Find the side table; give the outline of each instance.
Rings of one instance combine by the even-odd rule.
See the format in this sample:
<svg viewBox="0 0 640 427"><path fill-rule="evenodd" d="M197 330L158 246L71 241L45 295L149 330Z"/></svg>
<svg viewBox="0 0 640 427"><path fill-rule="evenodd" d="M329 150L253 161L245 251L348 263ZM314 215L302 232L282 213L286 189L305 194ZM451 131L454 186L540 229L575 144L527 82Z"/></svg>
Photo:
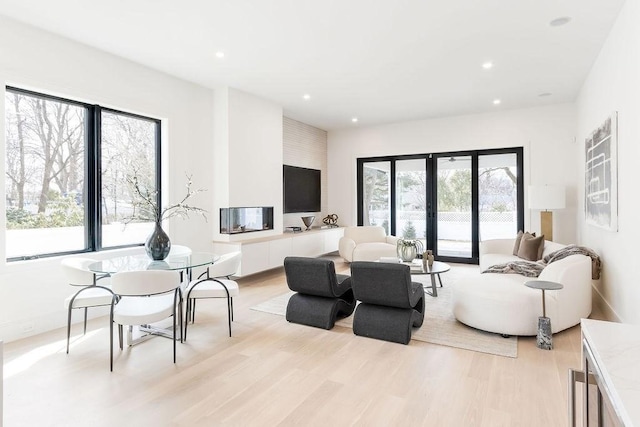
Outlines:
<svg viewBox="0 0 640 427"><path fill-rule="evenodd" d="M535 289L539 289L542 290L542 316L538 318L537 347L541 349L552 350L552 332L550 318L546 317L546 313L545 290L559 290L563 288L562 284L554 282L538 280L525 282L525 286Z"/></svg>

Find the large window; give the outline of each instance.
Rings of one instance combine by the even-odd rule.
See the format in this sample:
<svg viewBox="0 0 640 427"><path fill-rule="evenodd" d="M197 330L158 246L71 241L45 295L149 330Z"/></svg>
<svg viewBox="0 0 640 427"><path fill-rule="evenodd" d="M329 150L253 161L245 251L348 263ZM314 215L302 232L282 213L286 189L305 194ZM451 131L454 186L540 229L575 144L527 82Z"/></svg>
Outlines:
<svg viewBox="0 0 640 427"><path fill-rule="evenodd" d="M5 94L6 147L5 178L6 218L6 254L8 260L19 260L66 253L91 251L103 249L142 244L152 228L152 223L135 221L132 217L132 203L134 196L130 182L134 177L147 188L155 191L159 200L159 159L160 121L153 119L59 98L8 87Z"/></svg>
<svg viewBox="0 0 640 427"><path fill-rule="evenodd" d="M363 225L383 225L388 233L400 237L421 240L426 248L433 250L438 260L473 263L478 261L479 241L513 236L524 225L523 172L523 148L506 148L502 149L392 156L358 159L358 224Z"/></svg>

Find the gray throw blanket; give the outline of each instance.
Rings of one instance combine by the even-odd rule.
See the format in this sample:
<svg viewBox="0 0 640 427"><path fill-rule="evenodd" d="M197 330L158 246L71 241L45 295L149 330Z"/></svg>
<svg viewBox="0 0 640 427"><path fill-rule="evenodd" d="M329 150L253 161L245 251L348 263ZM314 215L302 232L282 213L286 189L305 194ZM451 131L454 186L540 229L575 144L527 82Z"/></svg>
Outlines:
<svg viewBox="0 0 640 427"><path fill-rule="evenodd" d="M542 261L538 262L524 261L513 261L488 267L483 273L521 274L527 277L538 277L544 268L549 264L572 255L580 254L591 257L592 263L592 279L596 280L600 278L601 261L598 255L592 250L585 247L574 245L569 245L564 248L558 250L544 257Z"/></svg>

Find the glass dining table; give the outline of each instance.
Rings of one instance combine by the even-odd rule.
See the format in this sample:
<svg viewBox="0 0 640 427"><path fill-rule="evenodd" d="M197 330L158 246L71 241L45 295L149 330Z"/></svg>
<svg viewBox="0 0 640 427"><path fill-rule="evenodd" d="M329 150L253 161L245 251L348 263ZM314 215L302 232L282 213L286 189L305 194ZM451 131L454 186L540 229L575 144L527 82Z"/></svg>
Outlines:
<svg viewBox="0 0 640 427"><path fill-rule="evenodd" d="M94 273L109 274L113 274L123 272L153 270L170 270L189 271L194 268L207 266L215 263L220 258L216 254L204 252L193 252L188 254L169 255L165 260L159 261L152 260L145 254L141 254L122 256L106 259L92 263L87 268Z"/></svg>
<svg viewBox="0 0 640 427"><path fill-rule="evenodd" d="M220 257L216 254L204 252L193 252L189 254L182 254L170 255L164 260L160 261L152 260L145 254L139 254L114 257L95 262L88 265L88 269L97 274L107 274L111 275L123 272L154 270L172 270L180 272L180 283L183 283L184 279L183 274L186 274L189 280L191 277L191 272L194 268L207 266L215 263ZM150 325L141 325L138 329L144 335L134 338L132 326L128 327L127 342L128 345L134 345L154 336L161 336L173 338L172 334L166 328L162 328Z"/></svg>

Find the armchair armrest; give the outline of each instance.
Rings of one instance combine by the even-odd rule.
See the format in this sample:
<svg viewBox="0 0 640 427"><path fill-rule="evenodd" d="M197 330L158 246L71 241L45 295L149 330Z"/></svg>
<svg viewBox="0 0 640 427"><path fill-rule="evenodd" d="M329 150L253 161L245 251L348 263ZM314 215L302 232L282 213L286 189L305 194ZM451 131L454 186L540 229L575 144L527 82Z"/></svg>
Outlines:
<svg viewBox="0 0 640 427"><path fill-rule="evenodd" d="M386 236L386 243L392 244L396 246L399 239L399 238L395 236Z"/></svg>
<svg viewBox="0 0 640 427"><path fill-rule="evenodd" d="M357 245L353 239L346 237L342 237L339 241L339 255L343 258L348 262L351 262L353 258L353 251Z"/></svg>

